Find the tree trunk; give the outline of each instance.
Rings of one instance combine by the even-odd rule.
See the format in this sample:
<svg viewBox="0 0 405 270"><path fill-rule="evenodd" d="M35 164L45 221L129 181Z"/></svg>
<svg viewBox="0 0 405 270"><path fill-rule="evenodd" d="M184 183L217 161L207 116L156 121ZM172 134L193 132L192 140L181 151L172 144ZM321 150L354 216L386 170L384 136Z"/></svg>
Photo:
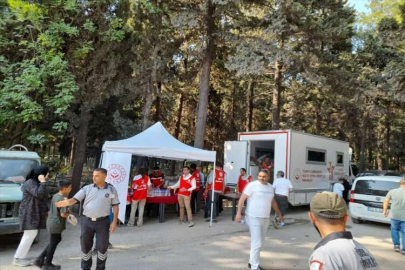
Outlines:
<svg viewBox="0 0 405 270"><path fill-rule="evenodd" d="M280 129L280 99L282 88L282 71L283 63L280 61L276 61L275 64L275 76L274 74L275 82L275 86L273 91L272 110L272 130L276 130Z"/></svg>
<svg viewBox="0 0 405 270"><path fill-rule="evenodd" d="M368 116L367 109L365 109L363 113L363 118L361 132L360 154L360 161L359 168L360 172L364 171L366 166L365 165L365 146L367 135L367 126Z"/></svg>
<svg viewBox="0 0 405 270"><path fill-rule="evenodd" d="M71 147L70 156L69 160L70 159L69 165L72 167L74 164L75 155L76 145L76 139L77 138L73 137Z"/></svg>
<svg viewBox="0 0 405 270"><path fill-rule="evenodd" d="M182 115L184 100L184 95L182 92L180 96L179 107L177 115L176 127L174 136L177 140L178 139L180 134L181 128L181 123Z"/></svg>
<svg viewBox="0 0 405 270"><path fill-rule="evenodd" d="M280 129L280 103L282 88L282 72L283 64L282 60L278 59L275 62L275 74L274 72L275 86L273 91L272 110L272 130L276 130ZM285 39L281 38L277 46L279 50L283 49L284 44L284 40Z"/></svg>
<svg viewBox="0 0 405 270"><path fill-rule="evenodd" d="M142 130L146 130L150 125L150 111L152 106L153 100L153 96L152 89L150 81L148 84L147 91L145 99L145 104L143 108L142 117L143 117L142 126Z"/></svg>
<svg viewBox="0 0 405 270"><path fill-rule="evenodd" d="M253 115L254 93L255 81L250 81L248 87L248 93L247 102L248 106L247 111L246 131L252 131Z"/></svg>
<svg viewBox="0 0 405 270"><path fill-rule="evenodd" d="M161 101L160 94L162 91L162 83L160 82L157 83L158 93L156 97L154 121L157 122L161 120L161 116L160 118L161 112Z"/></svg>
<svg viewBox="0 0 405 270"><path fill-rule="evenodd" d="M24 128L24 123L22 122L18 122L15 129L13 133L13 136L10 141L10 147L16 144L21 143L21 136L23 132Z"/></svg>
<svg viewBox="0 0 405 270"><path fill-rule="evenodd" d="M389 109L390 103L388 103L387 116L386 115L385 128L386 132L385 141L385 156L384 169L387 170L389 169L390 153L390 140L391 122L390 124L391 119L390 108Z"/></svg>
<svg viewBox="0 0 405 270"><path fill-rule="evenodd" d="M72 190L70 194L73 195L80 189L80 184L83 170L83 166L86 160L87 137L88 129L88 124L91 117L90 113L84 104L82 104L81 109L77 136L76 147L76 151L73 170L72 179Z"/></svg>
<svg viewBox="0 0 405 270"><path fill-rule="evenodd" d="M215 39L213 34L215 29L215 23L213 15L215 10L215 4L212 3L211 0L206 0L206 18L207 40L207 47L205 51L202 66L200 78L199 93L197 120L196 130L195 137L194 146L198 148L204 148L204 138L206 125L207 113L208 101L208 97L210 82L210 73L212 61L215 51Z"/></svg>

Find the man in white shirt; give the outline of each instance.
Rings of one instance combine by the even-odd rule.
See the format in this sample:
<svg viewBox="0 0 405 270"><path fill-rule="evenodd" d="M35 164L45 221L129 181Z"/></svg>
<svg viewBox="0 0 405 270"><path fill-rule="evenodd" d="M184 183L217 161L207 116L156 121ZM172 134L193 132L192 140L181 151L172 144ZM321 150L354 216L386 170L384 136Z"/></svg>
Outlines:
<svg viewBox="0 0 405 270"><path fill-rule="evenodd" d="M263 245L270 221L271 208L273 208L279 216L280 221L284 221L283 217L274 198L274 190L271 184L269 184L270 174L268 170L262 169L258 175L258 181L255 181L248 184L244 190L238 204L238 211L236 217L236 222L241 222L242 218L242 210L245 200L248 199L246 214L246 220L250 230L251 238L250 260L249 260L248 269L263 269L259 266L260 262L260 252Z"/></svg>
<svg viewBox="0 0 405 270"><path fill-rule="evenodd" d="M343 198L343 192L345 189L344 184L343 186L344 180L345 179L340 178L338 182L339 183L336 183L333 187L333 192L337 194L339 196Z"/></svg>
<svg viewBox="0 0 405 270"><path fill-rule="evenodd" d="M288 208L288 199L289 193L293 191L293 187L291 181L288 179L284 178L284 172L282 171L278 171L273 186L275 193L275 199L282 215L285 216L287 208ZM281 227L285 225L284 222L280 221L276 221L275 229L276 228Z"/></svg>

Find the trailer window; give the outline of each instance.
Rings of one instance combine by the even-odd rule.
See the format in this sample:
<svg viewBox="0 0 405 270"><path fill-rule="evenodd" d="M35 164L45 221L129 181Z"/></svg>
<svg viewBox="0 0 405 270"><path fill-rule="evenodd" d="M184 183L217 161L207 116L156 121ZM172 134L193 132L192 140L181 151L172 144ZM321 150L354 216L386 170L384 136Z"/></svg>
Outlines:
<svg viewBox="0 0 405 270"><path fill-rule="evenodd" d="M336 157L336 165L339 166L344 166L343 161L344 163L344 153L340 152L337 152Z"/></svg>
<svg viewBox="0 0 405 270"><path fill-rule="evenodd" d="M317 149L311 148L307 148L307 164L311 164L324 165L326 164L326 150Z"/></svg>

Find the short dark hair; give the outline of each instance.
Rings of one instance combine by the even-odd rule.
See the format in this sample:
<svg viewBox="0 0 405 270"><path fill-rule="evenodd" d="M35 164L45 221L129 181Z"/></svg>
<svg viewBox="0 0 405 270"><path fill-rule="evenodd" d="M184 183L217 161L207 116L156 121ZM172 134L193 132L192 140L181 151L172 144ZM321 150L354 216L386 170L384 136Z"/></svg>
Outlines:
<svg viewBox="0 0 405 270"><path fill-rule="evenodd" d="M152 169L155 170L159 170L159 168L160 167L156 166Z"/></svg>
<svg viewBox="0 0 405 270"><path fill-rule="evenodd" d="M183 169L186 168L189 170L190 170L190 167L188 166L183 166Z"/></svg>
<svg viewBox="0 0 405 270"><path fill-rule="evenodd" d="M98 168L94 169L94 172L100 172L106 175L107 175L107 170L103 168Z"/></svg>
<svg viewBox="0 0 405 270"><path fill-rule="evenodd" d="M67 188L71 186L73 184L69 181L65 180L60 180L59 182L58 180L57 187L58 185L58 190L62 190L63 188Z"/></svg>
<svg viewBox="0 0 405 270"><path fill-rule="evenodd" d="M285 175L283 171L279 171L276 173L282 177L284 177L284 175Z"/></svg>
<svg viewBox="0 0 405 270"><path fill-rule="evenodd" d="M319 215L314 213L314 215L318 221L331 225L336 225L340 224L344 221L344 217L334 218L329 218L322 216Z"/></svg>
<svg viewBox="0 0 405 270"><path fill-rule="evenodd" d="M190 165L190 168L195 169L197 168L197 165L194 163Z"/></svg>
<svg viewBox="0 0 405 270"><path fill-rule="evenodd" d="M245 172L247 172L245 168L241 168L239 169Z"/></svg>
<svg viewBox="0 0 405 270"><path fill-rule="evenodd" d="M265 173L270 176L270 172L266 169L262 169L258 172L261 173L259 172Z"/></svg>

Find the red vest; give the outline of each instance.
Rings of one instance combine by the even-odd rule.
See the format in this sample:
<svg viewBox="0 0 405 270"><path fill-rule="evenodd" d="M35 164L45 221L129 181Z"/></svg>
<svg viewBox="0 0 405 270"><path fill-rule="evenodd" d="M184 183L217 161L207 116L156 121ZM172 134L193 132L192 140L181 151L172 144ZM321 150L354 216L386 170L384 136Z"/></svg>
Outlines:
<svg viewBox="0 0 405 270"><path fill-rule="evenodd" d="M200 190L201 186L201 179L200 175L201 177L199 170L196 169L193 173L192 176L195 178L196 182L196 187L195 191L196 191Z"/></svg>
<svg viewBox="0 0 405 270"><path fill-rule="evenodd" d="M147 190L148 186L149 176L145 175L140 178L135 177L132 183L132 187L134 190L133 197L132 199L137 201L146 199L147 197Z"/></svg>
<svg viewBox="0 0 405 270"><path fill-rule="evenodd" d="M240 175L238 181L238 188L240 193L242 193L244 189L249 182L251 182L252 178L253 177L249 175L247 179L245 181L242 177L242 175Z"/></svg>
<svg viewBox="0 0 405 270"><path fill-rule="evenodd" d="M180 178L179 190L178 194L181 195L189 197L191 194L192 193L188 191L192 186L192 181L194 178L195 177L191 176L187 179L184 179L183 174ZM182 190L183 188L187 190L183 191Z"/></svg>
<svg viewBox="0 0 405 270"><path fill-rule="evenodd" d="M221 170L215 169L214 189L214 191L218 191L222 192L223 190L224 184L225 172Z"/></svg>
<svg viewBox="0 0 405 270"><path fill-rule="evenodd" d="M164 183L164 177L163 173L159 172L155 173L154 171L150 176L152 184L156 189L163 181ZM161 187L163 187L162 185Z"/></svg>

